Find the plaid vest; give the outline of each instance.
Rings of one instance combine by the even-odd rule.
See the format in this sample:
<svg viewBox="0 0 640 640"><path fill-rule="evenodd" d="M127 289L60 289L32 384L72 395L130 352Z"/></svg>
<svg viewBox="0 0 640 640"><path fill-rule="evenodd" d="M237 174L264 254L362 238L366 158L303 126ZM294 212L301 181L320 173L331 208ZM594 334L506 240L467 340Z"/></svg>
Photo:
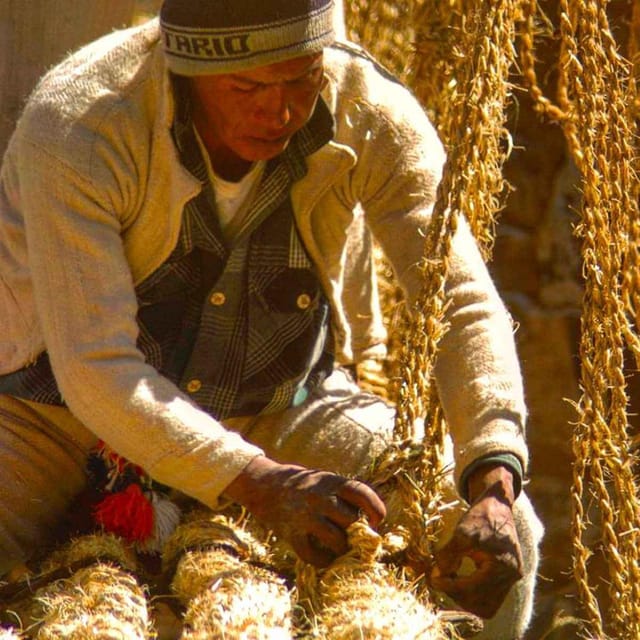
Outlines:
<svg viewBox="0 0 640 640"><path fill-rule="evenodd" d="M183 164L204 185L200 193L186 204L178 243L167 261L136 288L139 330L138 345L147 362L172 381L206 411L217 418L277 411L302 403L311 389L321 382L334 366L329 326L329 305L298 233L290 201L291 185L307 173L305 158L325 144L333 134L333 118L321 98L310 121L293 138L284 152L267 163L261 183L231 247L227 246L218 221L214 193L192 125L190 104L180 79L176 78L176 115L172 133ZM48 404L63 404L45 351L33 364L7 376L0 376L0 392Z"/></svg>

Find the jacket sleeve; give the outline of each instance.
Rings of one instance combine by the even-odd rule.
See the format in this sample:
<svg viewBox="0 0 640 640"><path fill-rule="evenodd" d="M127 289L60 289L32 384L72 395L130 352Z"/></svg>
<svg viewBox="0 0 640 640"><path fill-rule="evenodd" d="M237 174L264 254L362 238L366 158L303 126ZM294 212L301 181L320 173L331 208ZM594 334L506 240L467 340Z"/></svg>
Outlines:
<svg viewBox="0 0 640 640"><path fill-rule="evenodd" d="M121 238L121 224L115 213L121 193L97 185L95 168L85 171L23 136L14 141L12 176L10 201L23 218L27 241L29 269L40 327L60 390L70 409L88 428L126 458L144 468L154 478L213 507L218 496L260 450L228 430L196 406L171 383L146 364L136 345L138 329L136 319L137 306L132 278ZM114 166L93 157L93 162L103 164L105 175L115 173Z"/></svg>
<svg viewBox="0 0 640 640"><path fill-rule="evenodd" d="M448 305L446 319L450 328L440 342L435 371L440 397L454 444L455 474L457 483L466 468L482 457L500 454L513 454L525 470L528 458L524 430L526 413L521 375L516 350L512 321L496 289L467 224L461 219L453 240L445 288ZM423 277L419 268L425 250L424 233L432 222L431 215L444 158L443 149L432 126L415 99L398 85L387 82L385 91L371 100L367 110L359 103L360 121L367 134L354 137L354 145L358 145L358 159L345 198L362 203L368 225L390 262L409 302L415 301L423 285Z"/></svg>

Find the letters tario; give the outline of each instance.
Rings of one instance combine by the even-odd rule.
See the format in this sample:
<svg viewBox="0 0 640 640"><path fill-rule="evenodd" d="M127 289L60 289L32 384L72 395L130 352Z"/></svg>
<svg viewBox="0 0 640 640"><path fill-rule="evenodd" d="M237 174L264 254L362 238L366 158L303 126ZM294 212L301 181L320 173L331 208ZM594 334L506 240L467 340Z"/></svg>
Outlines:
<svg viewBox="0 0 640 640"><path fill-rule="evenodd" d="M249 53L250 51L248 44L249 34L245 34L226 36L205 36L177 34L166 32L165 37L168 50L179 54L183 54L195 57L203 57L210 58L235 56L241 54Z"/></svg>

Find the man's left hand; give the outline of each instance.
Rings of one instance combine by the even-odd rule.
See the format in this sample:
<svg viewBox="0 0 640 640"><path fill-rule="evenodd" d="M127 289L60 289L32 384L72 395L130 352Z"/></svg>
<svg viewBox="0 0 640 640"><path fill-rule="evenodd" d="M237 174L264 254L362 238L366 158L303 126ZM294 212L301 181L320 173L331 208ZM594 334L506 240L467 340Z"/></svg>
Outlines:
<svg viewBox="0 0 640 640"><path fill-rule="evenodd" d="M465 609L485 619L494 617L510 589L522 576L522 556L512 510L514 498L512 474L507 468L500 465L492 465L478 469L469 480L469 495L471 506L458 522L451 540L435 554L436 564L431 573L431 585L448 595Z"/></svg>

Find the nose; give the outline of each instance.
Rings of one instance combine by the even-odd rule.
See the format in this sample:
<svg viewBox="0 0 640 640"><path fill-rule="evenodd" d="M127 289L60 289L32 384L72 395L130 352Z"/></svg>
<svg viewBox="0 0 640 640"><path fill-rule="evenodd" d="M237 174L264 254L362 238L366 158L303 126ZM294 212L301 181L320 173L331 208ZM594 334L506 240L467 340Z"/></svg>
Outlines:
<svg viewBox="0 0 640 640"><path fill-rule="evenodd" d="M286 87L282 84L273 84L265 88L262 95L258 111L259 118L266 124L280 128L285 127L291 120L292 115L291 110L291 105Z"/></svg>

